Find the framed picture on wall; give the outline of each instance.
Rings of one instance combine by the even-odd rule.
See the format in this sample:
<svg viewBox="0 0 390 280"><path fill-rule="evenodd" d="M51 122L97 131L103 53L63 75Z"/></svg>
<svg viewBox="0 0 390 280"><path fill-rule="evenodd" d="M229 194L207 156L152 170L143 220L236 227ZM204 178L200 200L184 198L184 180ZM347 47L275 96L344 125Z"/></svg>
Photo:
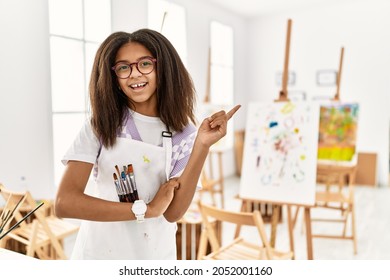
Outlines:
<svg viewBox="0 0 390 280"><path fill-rule="evenodd" d="M335 70L318 70L316 74L316 81L318 86L335 86L337 83L337 71Z"/></svg>

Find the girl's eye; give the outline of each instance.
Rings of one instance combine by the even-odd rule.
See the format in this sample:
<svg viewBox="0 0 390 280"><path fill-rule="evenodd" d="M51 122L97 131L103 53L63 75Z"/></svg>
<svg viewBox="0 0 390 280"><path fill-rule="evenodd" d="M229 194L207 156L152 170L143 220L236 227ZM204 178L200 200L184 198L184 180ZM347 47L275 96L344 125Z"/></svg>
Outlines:
<svg viewBox="0 0 390 280"><path fill-rule="evenodd" d="M118 70L116 71L127 71L129 68L129 66L125 64L121 64L119 65L118 65L116 69Z"/></svg>
<svg viewBox="0 0 390 280"><path fill-rule="evenodd" d="M148 60L143 60L141 61L140 61L139 65L144 68L145 68L149 67L153 65L152 61Z"/></svg>

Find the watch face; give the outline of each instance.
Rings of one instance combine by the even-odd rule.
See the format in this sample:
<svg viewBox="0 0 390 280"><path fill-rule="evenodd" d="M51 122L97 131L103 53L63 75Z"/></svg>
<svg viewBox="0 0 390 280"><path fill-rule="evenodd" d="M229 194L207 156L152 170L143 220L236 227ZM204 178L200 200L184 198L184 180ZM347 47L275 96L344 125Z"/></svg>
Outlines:
<svg viewBox="0 0 390 280"><path fill-rule="evenodd" d="M137 215L144 214L145 214L145 213L147 209L147 208L146 204L142 201L139 200L137 201L133 204L132 209L133 213Z"/></svg>

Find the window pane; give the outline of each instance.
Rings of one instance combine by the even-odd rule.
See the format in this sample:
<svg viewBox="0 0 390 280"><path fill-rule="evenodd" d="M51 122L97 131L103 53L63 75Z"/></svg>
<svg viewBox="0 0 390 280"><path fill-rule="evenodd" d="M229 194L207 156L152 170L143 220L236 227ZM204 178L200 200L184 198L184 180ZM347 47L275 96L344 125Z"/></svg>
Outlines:
<svg viewBox="0 0 390 280"><path fill-rule="evenodd" d="M233 28L215 21L211 23L211 49L212 53L211 56L211 60L213 64L218 64L228 66L233 66Z"/></svg>
<svg viewBox="0 0 390 280"><path fill-rule="evenodd" d="M52 97L52 108L54 112L63 111L85 111L85 105L84 58L82 42L63 38L51 37L51 65Z"/></svg>
<svg viewBox="0 0 390 280"><path fill-rule="evenodd" d="M57 186L64 171L64 167L61 160L70 146L83 125L86 118L85 113L78 113L76 114L53 114L53 126L54 158L55 180Z"/></svg>
<svg viewBox="0 0 390 280"><path fill-rule="evenodd" d="M86 43L85 47L86 61L86 69L85 73L86 77L86 86L85 84L86 89L85 90L87 94L86 102L87 104L86 108L89 108L89 100L88 95L89 91L88 90L91 73L95 57L97 50L98 49L100 45L98 44L90 43Z"/></svg>
<svg viewBox="0 0 390 280"><path fill-rule="evenodd" d="M111 10L110 0L84 0L85 20L85 40L89 41L100 42L104 40L111 32L111 13L110 8Z"/></svg>
<svg viewBox="0 0 390 280"><path fill-rule="evenodd" d="M211 65L211 91L210 98L211 103L216 104L223 104L227 105L229 104L233 104L233 68L222 67L217 65Z"/></svg>
<svg viewBox="0 0 390 280"><path fill-rule="evenodd" d="M50 29L50 33L53 34L81 39L83 35L82 11L83 9L81 0L49 0L49 11Z"/></svg>

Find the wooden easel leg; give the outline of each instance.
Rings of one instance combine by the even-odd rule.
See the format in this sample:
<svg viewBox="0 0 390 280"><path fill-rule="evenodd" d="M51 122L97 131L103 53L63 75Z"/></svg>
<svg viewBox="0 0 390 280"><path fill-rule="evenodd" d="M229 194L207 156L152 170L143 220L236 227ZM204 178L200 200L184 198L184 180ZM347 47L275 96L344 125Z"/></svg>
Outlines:
<svg viewBox="0 0 390 280"><path fill-rule="evenodd" d="M26 255L31 257L35 257L34 256L36 249L36 243L38 231L38 227L39 227L38 221L34 220L33 222L32 229L33 227L31 238L30 244L27 246Z"/></svg>
<svg viewBox="0 0 390 280"><path fill-rule="evenodd" d="M293 259L295 259L294 241L293 233L294 225L295 222L292 219L291 211L291 207L289 204L287 207L288 229L289 235L290 247L290 251L293 252Z"/></svg>
<svg viewBox="0 0 390 280"><path fill-rule="evenodd" d="M295 227L299 212L300 208L300 206L296 206L296 209L293 220L292 221L292 228L294 229ZM289 207L291 207L290 205Z"/></svg>
<svg viewBox="0 0 390 280"><path fill-rule="evenodd" d="M307 250L307 254L308 260L313 260L313 250L312 241L311 222L310 211L310 207L305 207L304 211L305 215L304 215L306 227L306 232Z"/></svg>
<svg viewBox="0 0 390 280"><path fill-rule="evenodd" d="M279 211L281 210L281 206L277 205L274 205L273 208L272 220L271 225L271 231L270 246L273 248L275 248L276 238L277 225L279 220Z"/></svg>
<svg viewBox="0 0 390 280"><path fill-rule="evenodd" d="M357 240L355 226L355 209L353 205L351 206L352 210L351 208L352 222L352 232L353 242L354 250L354 254L357 254Z"/></svg>

